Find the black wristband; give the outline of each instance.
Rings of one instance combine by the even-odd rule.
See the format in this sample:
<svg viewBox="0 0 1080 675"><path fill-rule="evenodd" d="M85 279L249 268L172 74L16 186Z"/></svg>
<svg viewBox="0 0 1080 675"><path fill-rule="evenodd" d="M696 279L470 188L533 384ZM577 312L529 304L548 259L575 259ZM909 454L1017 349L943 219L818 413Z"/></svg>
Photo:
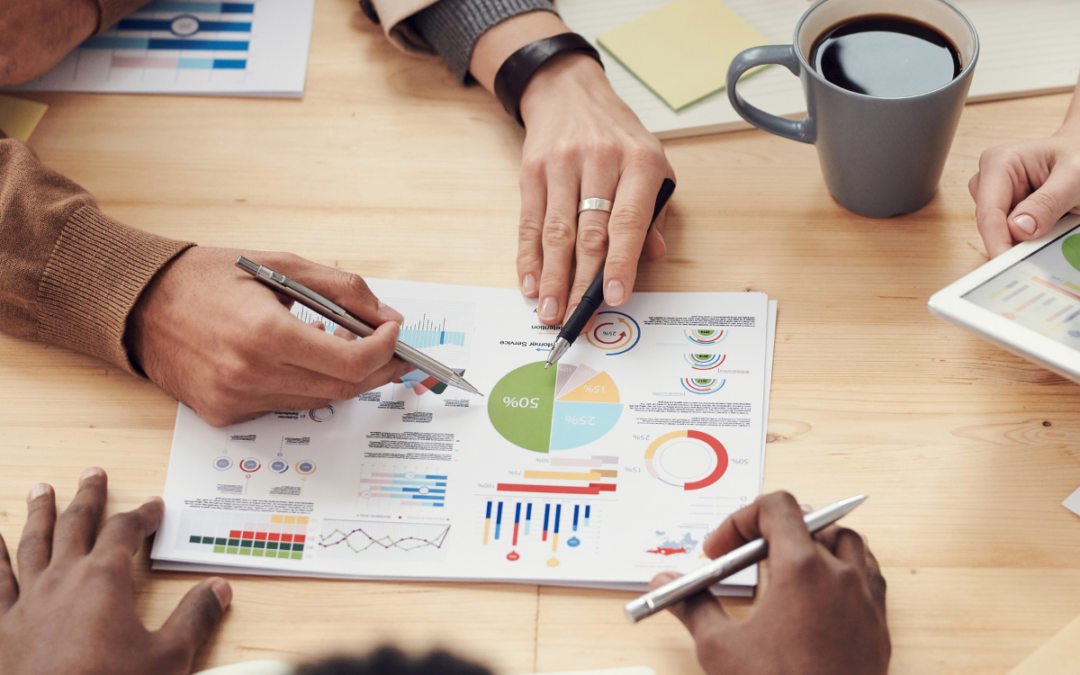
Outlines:
<svg viewBox="0 0 1080 675"><path fill-rule="evenodd" d="M604 68L599 53L586 39L575 33L565 33L535 41L521 48L508 57L498 71L494 83L495 94L508 114L524 126L524 122L520 113L520 101L528 84L539 68L556 55L568 52L578 52L586 54L594 59Z"/></svg>

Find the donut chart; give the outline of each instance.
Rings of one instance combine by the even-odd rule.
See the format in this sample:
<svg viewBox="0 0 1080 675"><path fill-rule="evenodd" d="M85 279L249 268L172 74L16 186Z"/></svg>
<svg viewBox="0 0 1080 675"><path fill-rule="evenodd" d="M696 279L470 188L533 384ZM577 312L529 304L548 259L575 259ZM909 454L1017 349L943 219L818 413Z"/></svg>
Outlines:
<svg viewBox="0 0 1080 675"><path fill-rule="evenodd" d="M726 383L726 379L700 378L683 378L681 381L683 387L690 392L699 395L705 395L714 393L722 388Z"/></svg>
<svg viewBox="0 0 1080 675"><path fill-rule="evenodd" d="M646 467L650 474L659 481L687 491L705 488L720 480L728 469L729 459L725 448L717 439L706 433L694 430L680 430L663 435L652 442L645 453Z"/></svg>
<svg viewBox="0 0 1080 675"><path fill-rule="evenodd" d="M539 453L577 448L600 439L612 429L620 418L623 407L616 384L607 373L582 365L559 364L557 368L545 369L544 362L536 362L516 369L504 376L495 386L488 401L489 419L498 433L516 446Z"/></svg>
<svg viewBox="0 0 1080 675"><path fill-rule="evenodd" d="M606 356L614 356L625 353L638 344L641 334L640 325L630 316L622 312L612 311L602 311L597 314L594 325L586 334L588 342L593 346L606 352Z"/></svg>

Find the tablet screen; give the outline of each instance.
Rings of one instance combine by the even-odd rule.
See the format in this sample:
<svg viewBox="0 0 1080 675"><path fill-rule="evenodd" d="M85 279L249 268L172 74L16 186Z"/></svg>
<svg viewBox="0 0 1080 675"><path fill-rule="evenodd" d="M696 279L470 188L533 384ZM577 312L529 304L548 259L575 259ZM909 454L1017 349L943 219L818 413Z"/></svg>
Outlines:
<svg viewBox="0 0 1080 675"><path fill-rule="evenodd" d="M1069 231L985 283L964 295L964 299L1013 321L1027 328L1080 351L1080 226Z"/></svg>

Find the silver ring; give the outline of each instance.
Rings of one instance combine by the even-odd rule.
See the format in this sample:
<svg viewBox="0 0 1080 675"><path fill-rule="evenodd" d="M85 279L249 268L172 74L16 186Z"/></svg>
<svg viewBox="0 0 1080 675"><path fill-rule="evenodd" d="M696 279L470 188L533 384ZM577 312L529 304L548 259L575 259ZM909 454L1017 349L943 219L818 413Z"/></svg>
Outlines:
<svg viewBox="0 0 1080 675"><path fill-rule="evenodd" d="M578 208L578 213L591 210L600 211L611 213L613 208L613 202L609 200L598 198L590 198L580 201Z"/></svg>

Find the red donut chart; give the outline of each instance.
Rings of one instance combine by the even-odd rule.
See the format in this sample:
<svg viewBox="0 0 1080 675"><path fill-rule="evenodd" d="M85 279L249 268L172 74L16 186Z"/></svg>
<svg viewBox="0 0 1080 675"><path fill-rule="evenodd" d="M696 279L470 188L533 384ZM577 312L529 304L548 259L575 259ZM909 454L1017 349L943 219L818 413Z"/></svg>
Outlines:
<svg viewBox="0 0 1080 675"><path fill-rule="evenodd" d="M652 442L645 454L646 466L650 474L655 478L663 482L688 491L701 489L716 483L725 473L728 467L729 459L725 448L717 439L705 433L694 430L680 430L663 435ZM706 449L716 456L711 463L711 470L706 475L689 480L684 476L676 475L664 469L661 455L668 450L678 451L678 446L689 442L699 448Z"/></svg>

